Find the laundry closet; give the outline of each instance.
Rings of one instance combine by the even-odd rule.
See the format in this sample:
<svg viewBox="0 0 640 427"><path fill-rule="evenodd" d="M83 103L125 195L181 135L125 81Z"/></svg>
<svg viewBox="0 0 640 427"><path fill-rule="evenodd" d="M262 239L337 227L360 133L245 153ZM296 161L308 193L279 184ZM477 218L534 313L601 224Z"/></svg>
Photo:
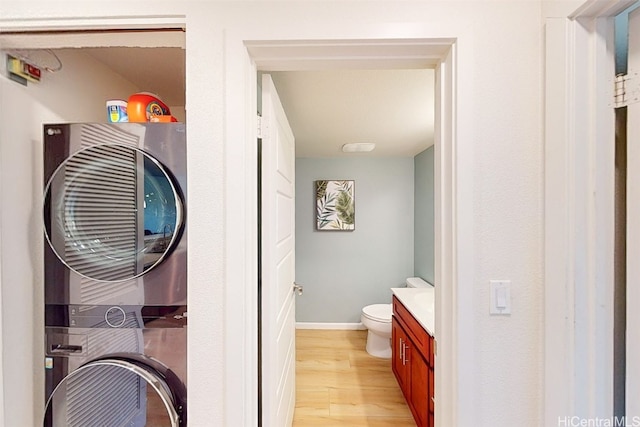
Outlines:
<svg viewBox="0 0 640 427"><path fill-rule="evenodd" d="M186 425L187 391L186 365L187 325L187 237L188 221L185 111L184 106L185 68L184 31L173 29L169 31L49 34L32 36L3 36L0 52L4 58L33 64L32 75L25 75L27 68L3 68L2 94L15 98L16 107L32 112L20 142L31 144L34 157L43 159L32 171L33 208L28 220L33 242L39 249L16 247L17 254L24 250L39 253L33 261L34 289L16 289L14 300L34 299L33 308L26 304L18 311L3 314L16 318L15 335L34 336L34 361L20 353L7 355L5 363L15 367L15 372L5 372L6 382L37 365L33 383L23 393L22 400L30 400L29 388L47 426L124 425ZM174 123L152 123L148 120L113 120L107 108L107 102L125 101L142 92L149 97L143 108L164 115Z"/></svg>

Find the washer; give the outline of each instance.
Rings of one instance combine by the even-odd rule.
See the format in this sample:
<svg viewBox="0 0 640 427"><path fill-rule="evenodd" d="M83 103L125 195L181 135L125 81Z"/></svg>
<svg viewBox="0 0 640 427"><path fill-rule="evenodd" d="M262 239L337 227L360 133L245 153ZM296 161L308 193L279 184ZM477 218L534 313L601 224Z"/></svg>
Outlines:
<svg viewBox="0 0 640 427"><path fill-rule="evenodd" d="M179 123L99 123L44 125L44 191L45 349L46 407L44 426L105 426L186 425L187 244L186 215L186 149L185 126Z"/></svg>

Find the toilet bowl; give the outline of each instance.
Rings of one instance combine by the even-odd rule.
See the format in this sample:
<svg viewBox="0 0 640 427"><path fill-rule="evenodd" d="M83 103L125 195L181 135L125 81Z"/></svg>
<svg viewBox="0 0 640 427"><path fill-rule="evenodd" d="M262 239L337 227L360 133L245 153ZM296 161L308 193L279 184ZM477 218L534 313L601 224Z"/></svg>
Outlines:
<svg viewBox="0 0 640 427"><path fill-rule="evenodd" d="M392 358L391 344L392 326L391 320L392 316L392 304L372 304L363 308L361 314L361 322L368 329L366 348L367 353L373 356L381 358ZM431 285L419 277L406 278L406 283L407 287L414 288L429 287Z"/></svg>
<svg viewBox="0 0 640 427"><path fill-rule="evenodd" d="M368 330L366 350L370 355L381 358L391 358L391 346L390 342L392 331L391 321L392 311L392 304L374 304L366 306L362 310L361 317L361 321Z"/></svg>

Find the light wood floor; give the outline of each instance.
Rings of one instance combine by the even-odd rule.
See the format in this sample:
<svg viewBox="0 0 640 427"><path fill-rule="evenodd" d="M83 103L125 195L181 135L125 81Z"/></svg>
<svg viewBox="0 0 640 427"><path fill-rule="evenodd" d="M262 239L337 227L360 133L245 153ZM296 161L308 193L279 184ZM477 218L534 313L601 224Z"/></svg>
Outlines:
<svg viewBox="0 0 640 427"><path fill-rule="evenodd" d="M370 356L365 350L367 331L319 330L296 330L296 404L293 427L320 426L326 427L341 426L355 427L360 426L385 427L415 427L415 423L391 369L390 359L381 359Z"/></svg>

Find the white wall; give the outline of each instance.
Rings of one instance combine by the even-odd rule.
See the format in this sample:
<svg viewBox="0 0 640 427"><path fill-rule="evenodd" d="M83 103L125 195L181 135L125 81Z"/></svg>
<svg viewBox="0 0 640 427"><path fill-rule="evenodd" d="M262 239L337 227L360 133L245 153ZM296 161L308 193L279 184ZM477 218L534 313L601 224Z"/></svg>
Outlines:
<svg viewBox="0 0 640 427"><path fill-rule="evenodd" d="M2 292L2 349L5 407L10 409L4 426L37 425L43 406L44 392L43 345L44 341L43 272L42 248L43 242L43 230L41 213L43 185L42 180L42 124L59 122L106 121L105 99L125 97L139 89L83 53L66 52L59 56L64 65L62 70L54 74L46 73L39 84L30 84L25 87L3 77L0 78L0 100L2 116L0 130L2 205L1 215L2 247Z"/></svg>
<svg viewBox="0 0 640 427"><path fill-rule="evenodd" d="M249 188L241 162L243 128L224 124L243 122L244 104L256 98L242 89L244 47L234 39L288 39L446 37L456 38L457 78L458 221L463 231L458 237L458 336L459 394L454 406L460 426L541 425L542 399L542 184L542 34L541 3L536 1L414 2L267 2L206 2L159 3L149 12L146 2L136 1L114 4L95 1L80 3L3 3L2 26L17 18L80 17L71 23L109 16L187 15L187 98L191 229L208 231L190 236L189 283L189 352L190 421L195 425L252 425L242 412L224 413L224 408L243 408L242 400L251 395L250 385L229 382L239 362L220 348L226 337L234 334L234 325L226 324L225 295L255 284L247 276L237 276L232 256L243 248L233 238L242 217L251 215L233 194L223 192L226 181ZM19 88L11 87L12 97L3 96L2 137L2 272L3 310L14 313L24 309L22 332L40 327L37 275L40 232L30 229L35 226L39 201L39 158L37 147L39 122L51 120L51 111L34 104ZM4 313L5 384L28 383L41 366L31 342L8 330L16 323ZM489 317L489 279L512 279L513 314L508 317ZM5 396L6 404L24 425L33 425L31 390L18 391L21 399ZM23 130L19 107L32 112L28 131ZM234 203L236 218L224 220L224 203ZM7 363L13 351L30 362ZM252 317L246 307L234 307L233 312Z"/></svg>

